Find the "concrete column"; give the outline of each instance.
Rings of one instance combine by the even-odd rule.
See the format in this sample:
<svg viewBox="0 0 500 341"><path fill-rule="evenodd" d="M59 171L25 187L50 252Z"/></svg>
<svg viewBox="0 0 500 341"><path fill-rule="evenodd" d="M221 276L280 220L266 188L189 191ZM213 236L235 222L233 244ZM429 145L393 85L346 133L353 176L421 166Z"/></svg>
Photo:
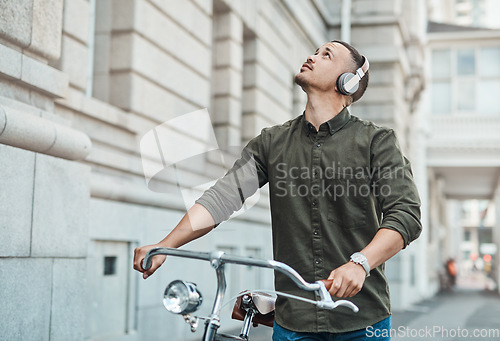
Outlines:
<svg viewBox="0 0 500 341"><path fill-rule="evenodd" d="M88 43L89 11L90 11L89 2L86 0L64 0L61 57L51 64L68 75L70 84L74 87L80 90L85 90L87 79Z"/></svg>
<svg viewBox="0 0 500 341"><path fill-rule="evenodd" d="M495 221L493 231L493 240L497 247L497 251L493 258L494 263L493 272L493 277L495 280L497 285L497 289L500 293L500 182L498 178L497 183L497 187L495 191L494 199L495 209Z"/></svg>
<svg viewBox="0 0 500 341"><path fill-rule="evenodd" d="M213 84L212 88L213 98L212 115L219 146L223 148L230 146L237 146L241 145L242 103L243 43L243 23L240 17L230 10L222 13L214 12L213 69Z"/></svg>
<svg viewBox="0 0 500 341"><path fill-rule="evenodd" d="M441 236L443 243L442 254L441 252L442 257L441 261L444 263L449 258L456 258L457 234L456 230L461 228L461 219L460 214L462 202L457 200L447 200L446 205L446 221L444 226L445 228L443 235ZM438 184L443 188L442 180Z"/></svg>
<svg viewBox="0 0 500 341"><path fill-rule="evenodd" d="M112 1L97 1L95 10L94 47L93 82L92 96L106 102L108 102L110 98L110 76L111 38L113 11ZM130 6L127 2L124 6Z"/></svg>
<svg viewBox="0 0 500 341"><path fill-rule="evenodd" d="M244 142L248 142L252 138L256 136L259 132L258 113L255 107L255 89L257 86L257 81L254 70L258 67L257 58L257 37L254 36L250 37L245 37L244 42L244 63L243 84L244 88L242 96L243 96L242 104L243 123L244 129L242 138Z"/></svg>
<svg viewBox="0 0 500 341"><path fill-rule="evenodd" d="M417 282L417 286L419 298L427 298L433 294L432 285L429 280L429 271L427 259L429 242L429 221L429 186L428 173L426 163L426 143L427 133L426 124L427 120L424 119L425 114L421 112L415 115L413 122L416 126L415 138L413 140L413 150L412 161L414 177L418 188L421 200L421 220L423 229L419 239L415 242L416 246L416 251L415 255L416 259Z"/></svg>
<svg viewBox="0 0 500 341"><path fill-rule="evenodd" d="M243 111L243 123L244 129L243 136L243 140L246 141L260 134L262 128L284 123L298 113L292 111L294 107L298 107L305 102L300 102L301 98L298 95L294 103L293 77L295 70L288 69L278 55L270 49L268 44L259 36L245 37L244 48ZM305 106L298 110L303 110ZM306 54L302 55L305 59Z"/></svg>

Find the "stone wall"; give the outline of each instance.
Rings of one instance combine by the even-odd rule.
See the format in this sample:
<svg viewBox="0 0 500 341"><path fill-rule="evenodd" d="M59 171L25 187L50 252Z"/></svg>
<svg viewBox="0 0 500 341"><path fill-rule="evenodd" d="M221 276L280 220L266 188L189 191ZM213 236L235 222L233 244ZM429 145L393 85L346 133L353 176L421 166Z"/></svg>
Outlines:
<svg viewBox="0 0 500 341"><path fill-rule="evenodd" d="M3 121L0 139L0 231L2 235L0 246L0 293L4 308L0 314L0 328L4 340L58 340L83 339L84 326L81 322L84 318L84 285L88 234L90 166L65 159L84 158L91 144L85 135L69 127L70 123L54 114L54 100L66 96L68 88L68 76L48 64L60 58L63 8L63 1L28 0L24 1L0 1L0 109ZM30 150L42 151L53 156L36 153ZM83 141L86 152L78 141Z"/></svg>

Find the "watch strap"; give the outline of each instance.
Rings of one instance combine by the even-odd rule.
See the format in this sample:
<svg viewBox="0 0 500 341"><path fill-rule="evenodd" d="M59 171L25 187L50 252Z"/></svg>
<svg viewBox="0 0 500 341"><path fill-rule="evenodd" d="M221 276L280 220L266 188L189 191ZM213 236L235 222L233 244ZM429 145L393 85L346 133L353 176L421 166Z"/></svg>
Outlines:
<svg viewBox="0 0 500 341"><path fill-rule="evenodd" d="M352 254L350 258L350 261L354 262L353 263L361 265L364 269L366 273L366 277L370 276L370 270L371 270L366 257L363 253L359 252L355 252L357 253ZM361 258L361 260L358 260L358 258Z"/></svg>

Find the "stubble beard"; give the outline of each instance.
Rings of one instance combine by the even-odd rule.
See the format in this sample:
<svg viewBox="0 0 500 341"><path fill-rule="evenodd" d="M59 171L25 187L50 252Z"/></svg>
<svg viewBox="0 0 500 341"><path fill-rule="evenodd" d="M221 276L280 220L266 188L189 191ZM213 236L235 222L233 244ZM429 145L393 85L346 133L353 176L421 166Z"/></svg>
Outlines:
<svg viewBox="0 0 500 341"><path fill-rule="evenodd" d="M295 75L294 82L298 85L305 91L308 86L308 84L307 80L302 77L302 72L300 72Z"/></svg>

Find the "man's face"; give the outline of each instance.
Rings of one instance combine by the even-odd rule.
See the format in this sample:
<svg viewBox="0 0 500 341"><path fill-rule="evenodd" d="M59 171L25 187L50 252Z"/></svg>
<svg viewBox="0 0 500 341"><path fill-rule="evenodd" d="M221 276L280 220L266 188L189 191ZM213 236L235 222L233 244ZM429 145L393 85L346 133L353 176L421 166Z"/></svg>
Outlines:
<svg viewBox="0 0 500 341"><path fill-rule="evenodd" d="M306 62L302 66L299 73L295 77L295 82L302 87L304 91L311 89L315 89L325 91L334 91L336 88L336 80L343 72L352 72L352 59L349 50L342 44L334 42L329 42L318 48L314 54L308 57Z"/></svg>

